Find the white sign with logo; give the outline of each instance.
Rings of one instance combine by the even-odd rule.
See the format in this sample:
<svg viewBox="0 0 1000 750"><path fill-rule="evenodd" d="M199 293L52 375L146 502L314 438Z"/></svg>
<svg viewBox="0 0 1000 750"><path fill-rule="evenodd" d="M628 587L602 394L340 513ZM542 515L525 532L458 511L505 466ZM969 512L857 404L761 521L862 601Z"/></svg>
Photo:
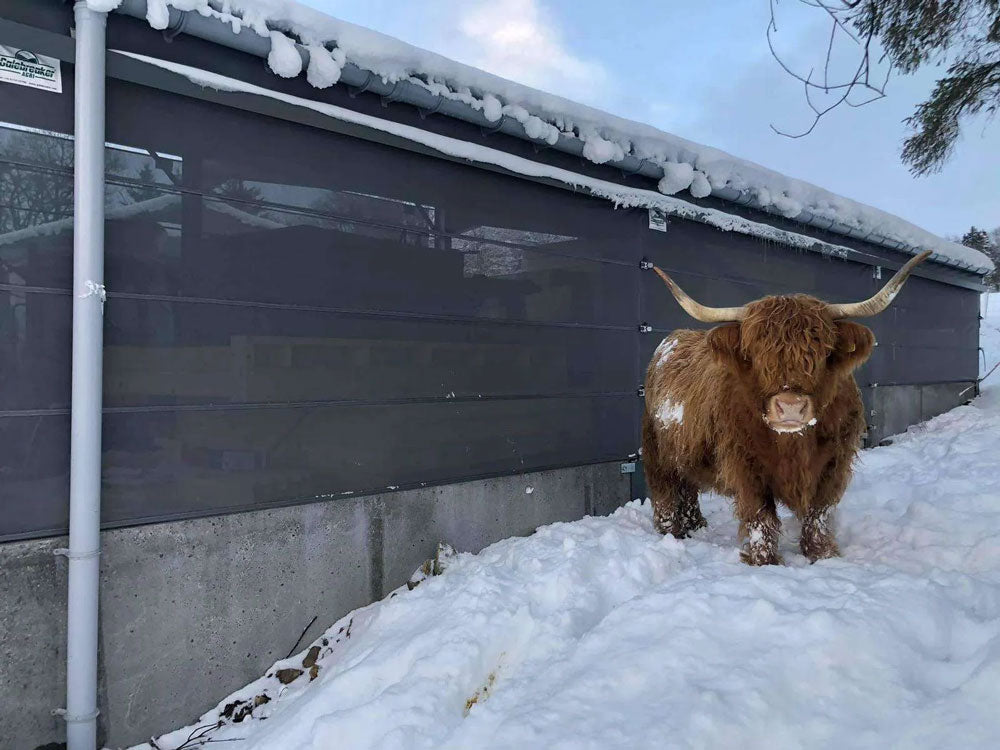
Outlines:
<svg viewBox="0 0 1000 750"><path fill-rule="evenodd" d="M59 61L55 58L36 54L27 50L0 44L0 82L16 84L58 93L62 93L61 73Z"/></svg>

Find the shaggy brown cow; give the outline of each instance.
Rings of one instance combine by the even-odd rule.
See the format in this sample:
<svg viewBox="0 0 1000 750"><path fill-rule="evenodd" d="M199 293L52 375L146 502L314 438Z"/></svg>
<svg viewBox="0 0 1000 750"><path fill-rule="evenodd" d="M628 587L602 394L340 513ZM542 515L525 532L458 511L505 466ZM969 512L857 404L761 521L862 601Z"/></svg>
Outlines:
<svg viewBox="0 0 1000 750"><path fill-rule="evenodd" d="M643 418L643 461L658 531L681 538L706 524L698 503L698 491L711 490L733 497L744 543L741 558L752 565L781 563L777 550L779 527L776 502L788 506L801 522L800 550L812 561L839 555L829 516L845 491L866 422L853 371L868 359L875 341L870 329L844 319L876 315L890 304L914 266L931 254L927 251L906 263L875 297L860 303L829 304L807 295L768 296L737 308L708 308L694 301L658 268L654 268L683 308L693 317L704 322L729 322L707 331L678 330L666 337L657 349L646 373L646 406Z"/></svg>

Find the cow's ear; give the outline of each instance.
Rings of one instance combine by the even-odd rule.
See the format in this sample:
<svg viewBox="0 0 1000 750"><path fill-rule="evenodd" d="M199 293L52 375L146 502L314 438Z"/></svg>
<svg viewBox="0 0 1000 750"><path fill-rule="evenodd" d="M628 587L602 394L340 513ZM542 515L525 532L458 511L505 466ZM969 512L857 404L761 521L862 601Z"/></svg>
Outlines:
<svg viewBox="0 0 1000 750"><path fill-rule="evenodd" d="M746 361L741 352L740 337L740 325L735 323L718 326L708 332L708 342L716 359L727 364L735 364L741 366L746 366Z"/></svg>
<svg viewBox="0 0 1000 750"><path fill-rule="evenodd" d="M870 329L862 325L848 321L836 321L835 326L837 334L837 338L834 349L829 356L829 368L845 372L850 372L863 364L870 357L875 341L874 336Z"/></svg>

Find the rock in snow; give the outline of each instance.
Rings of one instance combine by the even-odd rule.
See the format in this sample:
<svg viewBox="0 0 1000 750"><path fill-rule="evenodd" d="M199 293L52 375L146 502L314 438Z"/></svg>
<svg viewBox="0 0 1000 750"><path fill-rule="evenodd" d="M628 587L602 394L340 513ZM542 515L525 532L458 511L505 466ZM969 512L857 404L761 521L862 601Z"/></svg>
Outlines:
<svg viewBox="0 0 1000 750"><path fill-rule="evenodd" d="M797 523L785 516L781 546L785 567L750 568L739 562L736 524L726 501L712 496L702 499L709 526L683 542L654 533L649 502L634 501L611 516L543 526L531 537L504 540L478 553L452 556L442 573L342 618L313 647L275 665L266 676L225 699L193 725L156 740L162 750L176 749L197 726L223 724L208 735L229 750L311 750L317 748L468 749L813 748L992 748L1000 732L1000 449L1000 385L993 385L978 400L913 428L886 447L865 451L835 521L843 557L811 565L797 552ZM983 325L989 364L1000 358L1000 295Z"/></svg>

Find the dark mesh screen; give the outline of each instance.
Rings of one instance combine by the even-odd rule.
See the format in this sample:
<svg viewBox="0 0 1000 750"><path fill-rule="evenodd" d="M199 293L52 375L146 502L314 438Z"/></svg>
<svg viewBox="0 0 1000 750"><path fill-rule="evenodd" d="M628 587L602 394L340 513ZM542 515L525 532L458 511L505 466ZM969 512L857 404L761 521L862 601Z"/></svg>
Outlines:
<svg viewBox="0 0 1000 750"><path fill-rule="evenodd" d="M646 211L615 209L603 200L203 101L112 81L108 93L104 467L103 520L114 525L221 512L398 487L618 459L636 450L641 400L635 394L652 349L668 330L693 325L654 276L638 269L644 255L670 271L691 294L709 304L739 304L768 293L807 292L835 301L868 296L881 284L869 266L827 259L685 221L672 221L666 234L649 230ZM67 522L72 217L72 70L66 65L63 96L7 85L0 143L0 538L58 533ZM881 344L858 378L860 385L972 380L976 374L977 296L970 291L915 277L888 313L870 322ZM637 332L640 321L654 327L650 335Z"/></svg>

